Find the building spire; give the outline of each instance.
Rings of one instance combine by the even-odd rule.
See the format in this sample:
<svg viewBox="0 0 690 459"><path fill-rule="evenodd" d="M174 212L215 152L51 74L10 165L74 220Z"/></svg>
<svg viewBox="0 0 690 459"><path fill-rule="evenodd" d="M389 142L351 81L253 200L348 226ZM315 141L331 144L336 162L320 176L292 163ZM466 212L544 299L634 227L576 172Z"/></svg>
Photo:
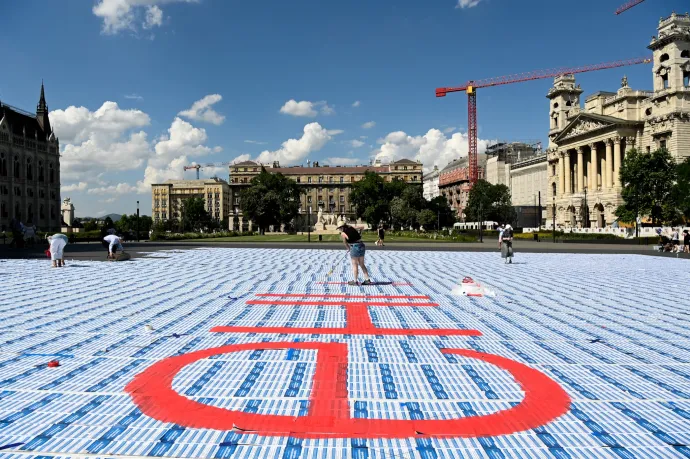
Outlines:
<svg viewBox="0 0 690 459"><path fill-rule="evenodd" d="M39 103L37 109L39 111L45 111L47 112L48 110L45 98L44 85L43 80L42 78L41 89L40 98Z"/></svg>

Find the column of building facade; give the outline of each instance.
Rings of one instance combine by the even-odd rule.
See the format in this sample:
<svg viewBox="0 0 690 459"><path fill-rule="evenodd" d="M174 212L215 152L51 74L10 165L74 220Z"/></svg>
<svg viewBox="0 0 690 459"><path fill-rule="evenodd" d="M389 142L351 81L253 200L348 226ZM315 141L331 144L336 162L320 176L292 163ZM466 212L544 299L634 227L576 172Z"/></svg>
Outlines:
<svg viewBox="0 0 690 459"><path fill-rule="evenodd" d="M578 147L577 164L578 179L577 180L577 191L581 194L584 190L584 146Z"/></svg>
<svg viewBox="0 0 690 459"><path fill-rule="evenodd" d="M565 153L561 151L558 154L558 158L559 180L559 184L558 195L562 197L565 193L565 166L564 157Z"/></svg>
<svg viewBox="0 0 690 459"><path fill-rule="evenodd" d="M590 144L591 154L590 163L591 161L591 176L589 182L589 187L591 191L596 191L598 187L598 167L596 143Z"/></svg>
<svg viewBox="0 0 690 459"><path fill-rule="evenodd" d="M622 159L621 154L621 146L622 138L617 136L613 138L614 153L613 151L613 182L614 186L620 186L620 167Z"/></svg>
<svg viewBox="0 0 690 459"><path fill-rule="evenodd" d="M572 165L570 161L570 151L566 150L564 153L565 157L563 158L565 163L565 194L570 195L573 191L573 183L572 179L573 175L573 169Z"/></svg>
<svg viewBox="0 0 690 459"><path fill-rule="evenodd" d="M614 182L614 176L613 149L613 143L612 139L607 139L605 143L606 145L606 189L610 190L613 186Z"/></svg>

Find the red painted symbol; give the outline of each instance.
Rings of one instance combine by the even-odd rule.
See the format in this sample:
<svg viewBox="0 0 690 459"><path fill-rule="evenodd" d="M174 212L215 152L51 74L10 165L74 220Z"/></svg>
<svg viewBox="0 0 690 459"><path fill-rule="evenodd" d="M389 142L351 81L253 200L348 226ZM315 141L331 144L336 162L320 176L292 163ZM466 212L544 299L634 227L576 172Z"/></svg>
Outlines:
<svg viewBox="0 0 690 459"><path fill-rule="evenodd" d="M125 389L144 414L164 422L172 422L186 427L225 430L269 436L288 436L302 438L364 438L449 437L475 437L505 435L542 426L564 414L569 410L570 398L557 383L544 374L523 364L500 356L464 349L442 349L443 353L481 360L509 372L525 393L524 399L514 407L487 415L445 420L391 420L351 418L347 387L348 345L341 343L299 343L250 343L212 348L172 357L159 361L134 378ZM249 413L205 405L180 395L172 387L175 376L186 366L215 355L252 350L278 350L283 349L301 349L318 351L307 415L298 417ZM365 296L358 297L366 302L315 302L321 305L345 305L348 325L344 328L237 327L213 327L213 332L244 332L394 335L482 335L476 330L381 329L374 327L366 308L371 304L434 307L435 303L403 303L369 302L368 299L389 299L428 300L428 297L411 297ZM259 296L265 298L341 298L334 295L265 294ZM306 302L279 300L253 300L247 304L300 305Z"/></svg>

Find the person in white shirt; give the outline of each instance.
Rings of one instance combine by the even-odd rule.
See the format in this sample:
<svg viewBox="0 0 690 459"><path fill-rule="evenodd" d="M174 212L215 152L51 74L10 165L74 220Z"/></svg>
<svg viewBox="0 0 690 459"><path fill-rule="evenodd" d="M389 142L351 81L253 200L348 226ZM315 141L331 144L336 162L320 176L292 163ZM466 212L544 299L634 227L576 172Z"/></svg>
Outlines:
<svg viewBox="0 0 690 459"><path fill-rule="evenodd" d="M120 252L124 250L122 245L121 240L117 235L113 234L109 234L102 239L109 244L108 249L108 259L114 259L119 248Z"/></svg>
<svg viewBox="0 0 690 459"><path fill-rule="evenodd" d="M65 266L64 257L64 249L66 245L68 240L67 236L60 234L55 234L47 238L50 245L50 252L52 264L52 267L61 267Z"/></svg>
<svg viewBox="0 0 690 459"><path fill-rule="evenodd" d="M504 231L504 227L503 225L499 225L497 229L498 233L499 233L498 237L499 245L498 244L499 250L502 248L502 236Z"/></svg>

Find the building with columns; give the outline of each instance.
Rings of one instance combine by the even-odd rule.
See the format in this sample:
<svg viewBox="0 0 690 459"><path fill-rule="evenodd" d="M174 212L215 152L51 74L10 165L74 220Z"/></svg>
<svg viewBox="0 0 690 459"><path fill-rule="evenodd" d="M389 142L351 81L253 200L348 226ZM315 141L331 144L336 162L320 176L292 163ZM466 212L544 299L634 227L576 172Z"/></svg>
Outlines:
<svg viewBox="0 0 690 459"><path fill-rule="evenodd" d="M548 222L552 217L552 203L556 208L556 224L565 227L589 227L602 228L610 225L616 220L615 209L624 202L621 197L620 169L625 153L634 148L647 153L665 147L678 162L690 155L690 15L673 15L661 19L658 28L658 36L653 38L648 48L653 51L653 91L635 90L629 87L627 78L623 77L621 87L615 92L598 92L586 98L582 108L580 97L583 92L572 74L557 77L548 93L550 120L548 160Z"/></svg>
<svg viewBox="0 0 690 459"><path fill-rule="evenodd" d="M35 225L41 230L57 230L61 227L60 200L60 166L59 141L51 127L43 84L41 84L40 97L35 114L0 102L0 224L8 228L13 218L27 225Z"/></svg>

